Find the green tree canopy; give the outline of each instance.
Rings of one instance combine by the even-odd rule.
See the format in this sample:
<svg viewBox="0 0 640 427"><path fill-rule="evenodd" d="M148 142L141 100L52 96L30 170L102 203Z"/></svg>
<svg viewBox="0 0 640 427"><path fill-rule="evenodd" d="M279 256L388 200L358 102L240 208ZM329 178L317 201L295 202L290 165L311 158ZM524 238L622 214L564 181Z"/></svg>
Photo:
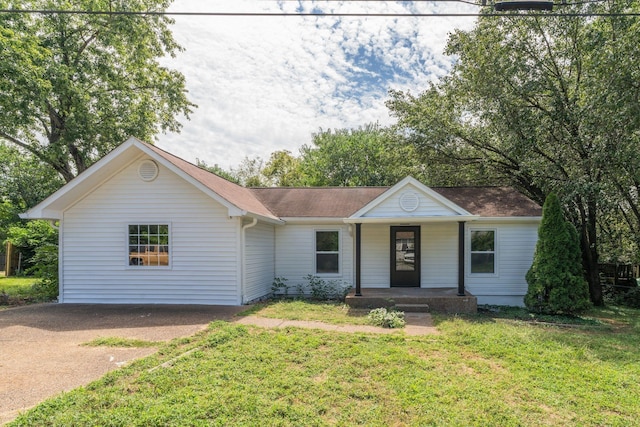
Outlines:
<svg viewBox="0 0 640 427"><path fill-rule="evenodd" d="M458 168L467 172L470 165L491 181L514 185L541 204L552 190L559 195L572 222L578 227L583 257L592 299L597 305L603 302L598 273L598 224L606 213L608 219L617 210L617 217L637 229L640 220L638 205L640 143L639 85L640 65L640 35L637 19L612 15L587 19L580 16L528 16L524 13L513 12L519 16L481 17L472 31L456 31L448 40L447 53L458 59L450 75L418 96L394 91L388 105L409 140L425 158L447 163L453 175ZM637 0L611 3L589 3L567 6L565 12L640 11Z"/></svg>
<svg viewBox="0 0 640 427"><path fill-rule="evenodd" d="M426 174L425 169L415 156L413 147L399 142L398 136L391 130L375 124L369 124L358 129L321 130L313 136L313 144L301 147L301 168L306 185L313 186L381 186L392 185L408 175L424 180Z"/></svg>
<svg viewBox="0 0 640 427"><path fill-rule="evenodd" d="M173 20L161 15L114 15L59 13L2 13L0 17L0 98L0 138L28 150L41 161L52 166L67 182L131 135L151 141L160 131L178 131L181 127L175 116L188 116L194 106L187 99L183 75L160 65L159 59L165 55L173 56L181 50L168 29ZM82 0L74 1L24 0L19 2L0 0L0 9L110 11L164 11L171 3L167 0Z"/></svg>

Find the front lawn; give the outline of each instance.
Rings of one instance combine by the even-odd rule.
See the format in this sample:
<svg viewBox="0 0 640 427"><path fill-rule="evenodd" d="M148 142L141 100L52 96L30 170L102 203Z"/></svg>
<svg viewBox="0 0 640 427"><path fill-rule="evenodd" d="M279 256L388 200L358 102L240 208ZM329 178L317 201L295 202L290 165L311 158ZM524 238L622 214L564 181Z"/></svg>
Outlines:
<svg viewBox="0 0 640 427"><path fill-rule="evenodd" d="M36 287L34 285L39 279L31 277L6 277L0 276L0 309L9 305L18 305L30 302L41 300L41 291Z"/></svg>
<svg viewBox="0 0 640 427"><path fill-rule="evenodd" d="M192 338L179 340L162 347L158 353L110 374L92 384L43 403L16 420L12 425L109 426L150 425L180 426L185 425L246 425L317 426L324 425L417 426L636 426L640 417L640 310L615 309L593 310L582 322L554 324L553 319L542 321L498 311L487 311L475 316L436 316L440 334L411 337L403 335L351 334L292 328L271 330L219 322Z"/></svg>

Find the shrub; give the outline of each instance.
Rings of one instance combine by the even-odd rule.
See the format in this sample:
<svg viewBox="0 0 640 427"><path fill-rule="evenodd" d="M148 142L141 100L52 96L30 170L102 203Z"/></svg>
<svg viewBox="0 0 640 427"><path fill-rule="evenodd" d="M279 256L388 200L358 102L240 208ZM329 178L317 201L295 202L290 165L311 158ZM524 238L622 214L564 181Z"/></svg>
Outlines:
<svg viewBox="0 0 640 427"><path fill-rule="evenodd" d="M636 287L631 289L623 295L622 302L623 305L633 308L640 308L640 288Z"/></svg>
<svg viewBox="0 0 640 427"><path fill-rule="evenodd" d="M285 283L288 279L281 277L274 277L271 288L274 296L288 296L289 291L290 287Z"/></svg>
<svg viewBox="0 0 640 427"><path fill-rule="evenodd" d="M564 219L559 201L555 194L549 194L543 208L543 215L538 234L538 240L535 251L533 263L526 275L528 290L524 300L525 304L529 310L537 313L554 314L575 314L590 307L589 293L588 286L583 274L578 236L574 226Z"/></svg>
<svg viewBox="0 0 640 427"><path fill-rule="evenodd" d="M352 285L340 280L331 280L327 281L309 273L310 275L305 276L310 294L312 299L319 300L343 300L346 296ZM303 289L299 289L299 291Z"/></svg>
<svg viewBox="0 0 640 427"><path fill-rule="evenodd" d="M389 328L403 328L406 323L404 317L405 316L404 312L391 310L390 311L385 308L378 308L370 311L367 317L371 324L382 327Z"/></svg>

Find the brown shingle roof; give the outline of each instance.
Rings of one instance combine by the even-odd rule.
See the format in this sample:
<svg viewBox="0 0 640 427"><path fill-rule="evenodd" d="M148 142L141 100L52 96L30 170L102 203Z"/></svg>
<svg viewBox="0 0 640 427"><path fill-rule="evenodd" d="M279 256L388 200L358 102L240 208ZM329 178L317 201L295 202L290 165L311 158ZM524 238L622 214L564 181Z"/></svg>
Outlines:
<svg viewBox="0 0 640 427"><path fill-rule="evenodd" d="M155 146L145 143L146 146L202 184L242 210L273 219L288 217L347 218L387 191L391 187L315 187L293 188L286 187L266 188L245 188L198 167ZM435 191L472 214L484 217L518 217L541 216L542 210L538 204L513 188L507 187L430 187Z"/></svg>
<svg viewBox="0 0 640 427"><path fill-rule="evenodd" d="M152 150L199 182L237 207L248 212L269 218L278 219L266 206L257 199L255 194L249 189L236 184L198 167L155 146L145 143Z"/></svg>
<svg viewBox="0 0 640 427"><path fill-rule="evenodd" d="M329 217L344 218L348 217L386 191L390 187L319 187L297 188L253 188L252 190L263 203L275 214L280 217Z"/></svg>
<svg viewBox="0 0 640 427"><path fill-rule="evenodd" d="M389 189L391 187L313 187L311 188L256 188L252 189L260 201L266 205L277 217L316 217L345 218L350 216ZM518 191L509 187L432 187L432 189L474 215L485 217L506 217L513 216L517 217L540 216L542 212L541 207Z"/></svg>
<svg viewBox="0 0 640 427"><path fill-rule="evenodd" d="M542 215L542 208L535 202L515 189L510 187L431 187L432 189L474 215L478 215L484 217L534 217Z"/></svg>

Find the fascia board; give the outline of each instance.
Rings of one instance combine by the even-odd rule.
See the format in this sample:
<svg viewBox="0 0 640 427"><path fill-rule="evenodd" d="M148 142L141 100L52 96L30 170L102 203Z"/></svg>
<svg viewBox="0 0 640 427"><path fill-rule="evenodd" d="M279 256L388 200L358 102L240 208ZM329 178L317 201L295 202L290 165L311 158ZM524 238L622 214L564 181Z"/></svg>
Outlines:
<svg viewBox="0 0 640 427"><path fill-rule="evenodd" d="M468 222L475 221L480 217L473 215L456 215L452 216L441 216L419 217L363 217L357 218L353 217L345 218L342 222L349 224L361 223L364 224L392 224L396 223L400 224L419 223L443 223Z"/></svg>
<svg viewBox="0 0 640 427"><path fill-rule="evenodd" d="M105 177L112 175L109 171L108 165L136 143L135 138L130 138L126 141L117 147L95 163L85 171L77 176L58 190L37 205L19 216L24 219L60 219L65 208L86 195L98 182L102 182ZM64 206L53 207L60 202L75 192L80 193L73 197L73 201L64 202ZM91 185L91 180L96 181L95 185ZM82 188L86 186L89 188Z"/></svg>

